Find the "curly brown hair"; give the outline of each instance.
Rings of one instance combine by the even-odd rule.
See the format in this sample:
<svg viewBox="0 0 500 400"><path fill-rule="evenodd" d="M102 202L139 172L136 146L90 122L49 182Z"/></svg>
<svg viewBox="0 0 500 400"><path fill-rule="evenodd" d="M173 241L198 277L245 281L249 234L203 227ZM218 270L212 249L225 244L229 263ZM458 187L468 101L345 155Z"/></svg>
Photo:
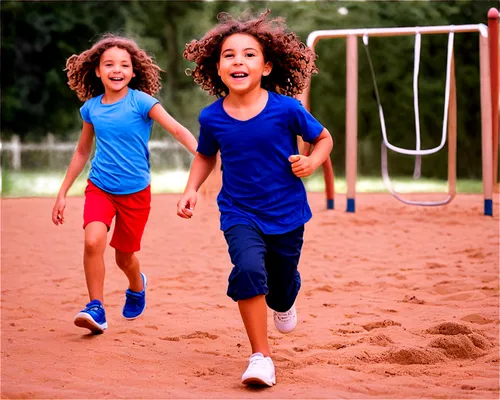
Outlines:
<svg viewBox="0 0 500 400"><path fill-rule="evenodd" d="M129 83L130 88L139 90L151 95L155 94L161 89L160 77L159 73L161 69L147 53L138 46L136 42L129 38L113 34L105 34L102 38L95 43L89 50L84 51L80 54L69 57L66 63L66 68L69 87L74 90L81 101L84 101L101 94L105 91L101 79L96 76L95 71L96 67L98 67L101 55L107 50L114 47L126 50L130 54L135 75Z"/></svg>
<svg viewBox="0 0 500 400"><path fill-rule="evenodd" d="M270 74L262 79L261 85L264 89L286 95L295 96L304 90L311 75L316 74L318 70L315 64L316 55L311 49L301 42L295 33L288 31L284 18L267 19L271 11L268 9L257 17L252 17L249 13L245 13L237 20L227 13L220 13L217 17L220 22L216 27L206 33L202 40L194 40L187 44L183 55L186 60L196 62L194 70L186 70L187 74L192 76L195 82L212 95L219 97L226 96L230 92L217 73L217 63L219 62L222 45L225 39L234 34L242 33L252 35L261 44L266 62L271 62L273 66Z"/></svg>

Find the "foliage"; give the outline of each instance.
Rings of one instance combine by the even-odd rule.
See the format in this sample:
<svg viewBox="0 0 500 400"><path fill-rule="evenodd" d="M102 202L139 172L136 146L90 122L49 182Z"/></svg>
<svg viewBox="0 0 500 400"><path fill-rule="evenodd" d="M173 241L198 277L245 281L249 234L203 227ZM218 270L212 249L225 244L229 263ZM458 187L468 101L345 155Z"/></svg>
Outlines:
<svg viewBox="0 0 500 400"><path fill-rule="evenodd" d="M26 2L2 1L2 134L5 139L15 132L24 141L36 140L51 132L60 140L69 139L75 140L81 124L78 110L81 104L67 86L64 66L67 58L88 48L99 35L105 32L121 32L133 37L154 56L163 70L163 88L159 95L160 100L172 115L194 132L198 130L197 117L200 109L214 100L200 90L185 73L186 68L192 67L182 56L185 44L194 38L199 38L217 22L216 14L224 10L236 16L248 9L258 13L270 7L274 16L285 16L288 26L305 41L312 30L327 29L466 24L487 23L486 16L490 7L499 7L496 1L331 1L306 2L262 1L235 2L165 1L133 1L124 2L106 1ZM412 88L414 36L370 38L369 48L385 113L386 124L390 141L398 146L415 148L415 129ZM481 177L481 163L479 85L479 59L477 34L456 34L455 39L455 56L458 99L458 173L463 178ZM332 157L336 171L343 174L345 160L345 40L322 40L317 46L319 74L313 78L311 96L312 113L334 134L336 144ZM422 147L435 147L440 141L443 118L445 69L447 45L447 35L423 35L419 82ZM358 48L359 68L358 99L358 167L361 174L378 174L380 166L380 124L366 55L360 40ZM446 154L422 159L425 176L445 178L447 169ZM396 174L410 175L413 167L412 158L391 155L389 162ZM164 132L155 126L152 137L165 136ZM348 14L338 12L344 7Z"/></svg>

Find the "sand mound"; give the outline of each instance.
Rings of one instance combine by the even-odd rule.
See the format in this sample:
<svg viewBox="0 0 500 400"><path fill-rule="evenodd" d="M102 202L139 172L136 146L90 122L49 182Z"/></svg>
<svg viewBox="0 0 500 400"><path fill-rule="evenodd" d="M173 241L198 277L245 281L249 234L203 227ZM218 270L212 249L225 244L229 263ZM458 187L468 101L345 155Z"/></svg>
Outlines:
<svg viewBox="0 0 500 400"><path fill-rule="evenodd" d="M469 334L473 333L472 329L467 326L466 325L452 322L445 322L434 327L427 329L426 332L431 334L450 335Z"/></svg>
<svg viewBox="0 0 500 400"><path fill-rule="evenodd" d="M419 364L434 364L446 361L446 358L440 351L431 349L403 348L405 349L400 349L394 350L389 353L382 358L383 361L386 362L404 365Z"/></svg>
<svg viewBox="0 0 500 400"><path fill-rule="evenodd" d="M467 335L458 334L453 336L446 336L435 338L430 342L429 346L443 350L446 355L451 358L470 359L480 357L486 353L482 350L485 348L490 348L493 346L484 338L480 341L478 340L479 334L473 339ZM474 343L478 343L478 346Z"/></svg>

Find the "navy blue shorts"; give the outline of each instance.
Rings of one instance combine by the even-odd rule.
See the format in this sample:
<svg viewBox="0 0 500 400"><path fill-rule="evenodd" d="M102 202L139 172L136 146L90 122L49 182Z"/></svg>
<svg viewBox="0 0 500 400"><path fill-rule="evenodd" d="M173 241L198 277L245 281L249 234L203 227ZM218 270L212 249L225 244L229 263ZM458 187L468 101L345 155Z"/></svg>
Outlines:
<svg viewBox="0 0 500 400"><path fill-rule="evenodd" d="M266 301L268 306L275 311L282 312L289 310L294 303L301 285L300 275L297 269L303 243L304 225L288 233L275 235L265 235L257 228L247 225L235 225L223 233L228 244L230 257L234 266L230 274L227 295L235 301L244 300L260 295L266 295Z"/></svg>

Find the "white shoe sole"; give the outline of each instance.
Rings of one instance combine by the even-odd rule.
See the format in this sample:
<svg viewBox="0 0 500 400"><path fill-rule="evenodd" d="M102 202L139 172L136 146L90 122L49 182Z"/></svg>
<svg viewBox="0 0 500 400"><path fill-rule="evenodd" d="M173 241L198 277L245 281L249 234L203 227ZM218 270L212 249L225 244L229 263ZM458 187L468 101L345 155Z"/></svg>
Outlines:
<svg viewBox="0 0 500 400"><path fill-rule="evenodd" d="M98 324L88 313L80 312L75 316L74 323L77 327L85 328L88 329L94 333L103 333L108 326L106 322L102 324Z"/></svg>
<svg viewBox="0 0 500 400"><path fill-rule="evenodd" d="M267 380L259 377L253 376L255 377L248 377L244 379L242 379L242 383L247 385L266 386L272 387L276 382L275 378L272 380Z"/></svg>
<svg viewBox="0 0 500 400"><path fill-rule="evenodd" d="M278 327L279 326L275 325L276 330L281 333L283 334L287 334L293 332L295 330L296 326L296 323L292 328L288 328Z"/></svg>

